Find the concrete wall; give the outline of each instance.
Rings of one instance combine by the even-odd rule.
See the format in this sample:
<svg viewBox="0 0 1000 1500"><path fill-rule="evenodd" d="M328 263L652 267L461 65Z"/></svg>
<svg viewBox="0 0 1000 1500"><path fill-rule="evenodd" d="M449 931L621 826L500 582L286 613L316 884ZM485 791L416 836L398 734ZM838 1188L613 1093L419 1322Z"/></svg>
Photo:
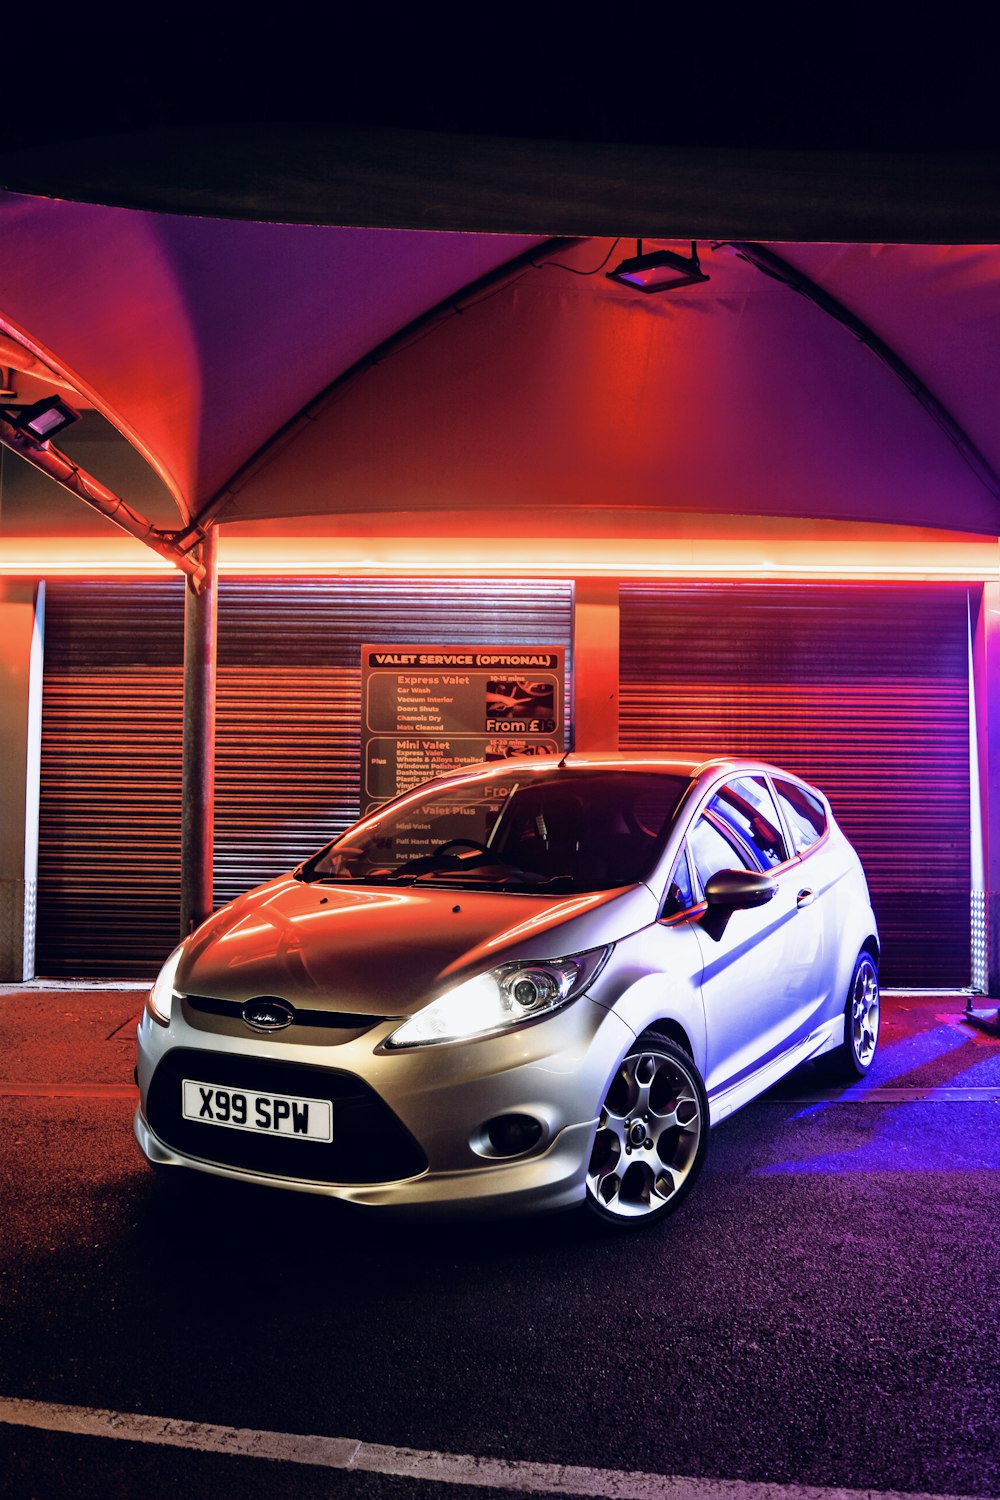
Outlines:
<svg viewBox="0 0 1000 1500"><path fill-rule="evenodd" d="M615 579L578 579L575 585L573 631L573 659L574 669L573 704L574 748L581 752L616 751L618 747L619 641L619 584Z"/></svg>

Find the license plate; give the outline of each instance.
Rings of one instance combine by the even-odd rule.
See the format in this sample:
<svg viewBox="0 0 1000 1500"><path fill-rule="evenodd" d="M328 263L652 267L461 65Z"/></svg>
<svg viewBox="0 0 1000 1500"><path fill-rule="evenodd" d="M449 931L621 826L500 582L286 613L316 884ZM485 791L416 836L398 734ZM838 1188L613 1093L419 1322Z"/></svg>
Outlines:
<svg viewBox="0 0 1000 1500"><path fill-rule="evenodd" d="M188 1120L269 1135L278 1135L325 1142L332 1142L332 1104L326 1100L263 1093L216 1086L185 1079L183 1083L183 1117Z"/></svg>

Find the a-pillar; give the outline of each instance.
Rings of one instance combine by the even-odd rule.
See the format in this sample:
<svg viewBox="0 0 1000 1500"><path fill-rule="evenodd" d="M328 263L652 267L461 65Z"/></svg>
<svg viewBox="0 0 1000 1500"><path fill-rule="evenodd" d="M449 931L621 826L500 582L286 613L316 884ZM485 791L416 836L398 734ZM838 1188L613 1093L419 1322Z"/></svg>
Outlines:
<svg viewBox="0 0 1000 1500"><path fill-rule="evenodd" d="M0 581L0 703L4 705L0 721L0 981L20 982L34 977L41 727L42 668L44 610L44 583Z"/></svg>

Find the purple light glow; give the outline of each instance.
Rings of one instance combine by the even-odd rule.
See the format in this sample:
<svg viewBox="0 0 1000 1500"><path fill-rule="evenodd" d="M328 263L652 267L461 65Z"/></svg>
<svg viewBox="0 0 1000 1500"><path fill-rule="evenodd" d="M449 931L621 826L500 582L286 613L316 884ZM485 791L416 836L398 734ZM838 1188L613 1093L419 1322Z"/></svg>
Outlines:
<svg viewBox="0 0 1000 1500"><path fill-rule="evenodd" d="M752 1175L930 1173L961 1174L1000 1170L1000 1138L993 1127L993 1116L1000 1093L1000 1044L965 1028L959 1015L938 1015L930 1029L907 1033L890 1011L887 1029L897 1036L879 1050L873 1070L864 1081L782 1116L783 1126L796 1126L795 1157L787 1155L787 1140L782 1130L782 1158L754 1167ZM787 1095L789 1102L823 1086L815 1070L807 1065L765 1097L771 1108ZM912 1097L898 1098L899 1091L912 1091Z"/></svg>

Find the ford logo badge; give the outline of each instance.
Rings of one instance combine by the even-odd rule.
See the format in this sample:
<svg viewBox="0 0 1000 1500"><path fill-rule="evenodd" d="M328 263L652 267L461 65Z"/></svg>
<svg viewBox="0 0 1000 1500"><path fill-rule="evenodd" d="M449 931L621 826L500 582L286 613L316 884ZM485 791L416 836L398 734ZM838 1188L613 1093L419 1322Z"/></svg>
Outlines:
<svg viewBox="0 0 1000 1500"><path fill-rule="evenodd" d="M263 996L252 999L244 1005L242 1015L246 1024L257 1031L270 1032L281 1030L289 1026L294 1019L294 1011L290 1005L276 997Z"/></svg>

